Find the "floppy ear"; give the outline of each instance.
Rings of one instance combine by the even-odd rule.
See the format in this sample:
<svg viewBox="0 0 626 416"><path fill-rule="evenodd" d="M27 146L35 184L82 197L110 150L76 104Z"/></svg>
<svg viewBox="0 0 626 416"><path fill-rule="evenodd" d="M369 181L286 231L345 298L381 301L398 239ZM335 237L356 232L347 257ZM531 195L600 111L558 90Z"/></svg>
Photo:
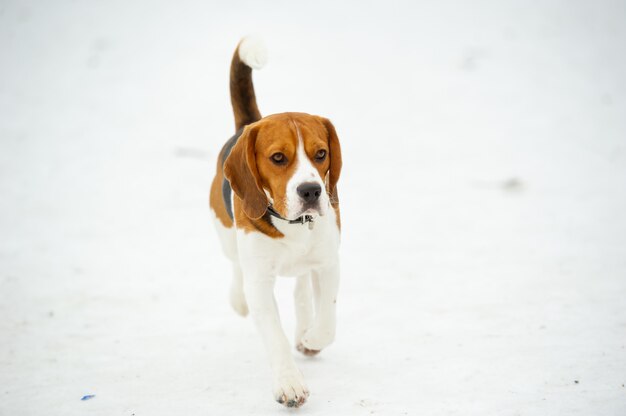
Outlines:
<svg viewBox="0 0 626 416"><path fill-rule="evenodd" d="M335 129L332 123L327 118L320 117L321 122L323 123L328 133L330 166L329 171L329 190L334 196L336 193L336 185L339 179L342 166L342 161L341 150L338 137Z"/></svg>
<svg viewBox="0 0 626 416"><path fill-rule="evenodd" d="M231 187L235 193L241 200L244 213L251 219L257 219L261 217L265 214L268 204L268 200L262 188L259 175L256 164L255 146L258 129L258 125L252 124L246 127L234 146L224 163L224 176L230 183Z"/></svg>

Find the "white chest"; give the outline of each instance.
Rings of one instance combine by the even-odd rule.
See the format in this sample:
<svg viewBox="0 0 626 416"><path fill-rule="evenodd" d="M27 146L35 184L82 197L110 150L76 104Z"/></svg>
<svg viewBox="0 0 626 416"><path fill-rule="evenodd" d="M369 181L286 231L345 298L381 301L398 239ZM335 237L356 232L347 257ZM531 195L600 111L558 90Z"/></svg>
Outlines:
<svg viewBox="0 0 626 416"><path fill-rule="evenodd" d="M284 238L274 239L259 233L248 233L238 232L237 236L240 255L240 261L243 268L251 271L264 272L281 276L299 276L337 261L340 236L333 210L330 210L329 215L318 217L312 230L307 225L280 223L275 223L278 229L284 234Z"/></svg>

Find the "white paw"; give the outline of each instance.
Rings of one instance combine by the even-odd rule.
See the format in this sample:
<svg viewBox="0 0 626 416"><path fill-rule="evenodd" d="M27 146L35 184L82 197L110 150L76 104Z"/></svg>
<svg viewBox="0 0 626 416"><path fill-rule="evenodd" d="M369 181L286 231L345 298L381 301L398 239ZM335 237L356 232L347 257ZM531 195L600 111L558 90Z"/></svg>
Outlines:
<svg viewBox="0 0 626 416"><path fill-rule="evenodd" d="M284 373L280 376L275 378L273 392L275 400L287 407L301 407L305 402L309 395L309 391L305 384L302 375L296 370Z"/></svg>
<svg viewBox="0 0 626 416"><path fill-rule="evenodd" d="M243 290L237 289L231 286L230 295L230 303L232 307L236 313L243 317L247 316L248 312L249 312L248 307Z"/></svg>
<svg viewBox="0 0 626 416"><path fill-rule="evenodd" d="M320 351L321 350L315 350L306 348L302 343L303 342L298 342L296 345L296 349L304 355L307 356L313 356L317 355Z"/></svg>
<svg viewBox="0 0 626 416"><path fill-rule="evenodd" d="M307 350L318 351L326 347L332 343L334 339L335 333L334 328L328 328L319 326L315 326L305 332L303 336L301 341L301 345Z"/></svg>

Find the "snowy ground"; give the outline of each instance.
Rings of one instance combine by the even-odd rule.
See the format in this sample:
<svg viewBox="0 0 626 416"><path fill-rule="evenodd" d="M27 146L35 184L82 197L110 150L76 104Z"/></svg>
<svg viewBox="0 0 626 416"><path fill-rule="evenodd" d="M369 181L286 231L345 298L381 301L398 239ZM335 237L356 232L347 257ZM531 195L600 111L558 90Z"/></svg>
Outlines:
<svg viewBox="0 0 626 416"><path fill-rule="evenodd" d="M218 2L0 2L0 415L260 415L293 413L271 401L269 367L251 321L238 318L227 305L228 268L209 220L207 197L218 149L234 130L227 88L229 59L239 37L250 32L262 33L270 50L270 64L255 76L261 112L304 111L328 116L336 123L344 150L344 170L340 184L343 220L342 277L337 342L315 359L296 358L313 394L300 415L626 415L626 69L626 3L615 1L579 2L565 1L501 2L314 3ZM283 279L277 290L285 327L292 334L291 279Z"/></svg>

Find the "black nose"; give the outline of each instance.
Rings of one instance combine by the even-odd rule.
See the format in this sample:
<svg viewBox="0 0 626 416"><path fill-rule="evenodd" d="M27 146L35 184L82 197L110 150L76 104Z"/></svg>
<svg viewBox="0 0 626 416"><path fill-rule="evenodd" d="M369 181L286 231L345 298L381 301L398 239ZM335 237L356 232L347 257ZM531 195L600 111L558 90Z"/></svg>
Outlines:
<svg viewBox="0 0 626 416"><path fill-rule="evenodd" d="M297 192L300 197L307 203L316 202L321 194L321 187L318 183L311 182L301 184L297 188Z"/></svg>

